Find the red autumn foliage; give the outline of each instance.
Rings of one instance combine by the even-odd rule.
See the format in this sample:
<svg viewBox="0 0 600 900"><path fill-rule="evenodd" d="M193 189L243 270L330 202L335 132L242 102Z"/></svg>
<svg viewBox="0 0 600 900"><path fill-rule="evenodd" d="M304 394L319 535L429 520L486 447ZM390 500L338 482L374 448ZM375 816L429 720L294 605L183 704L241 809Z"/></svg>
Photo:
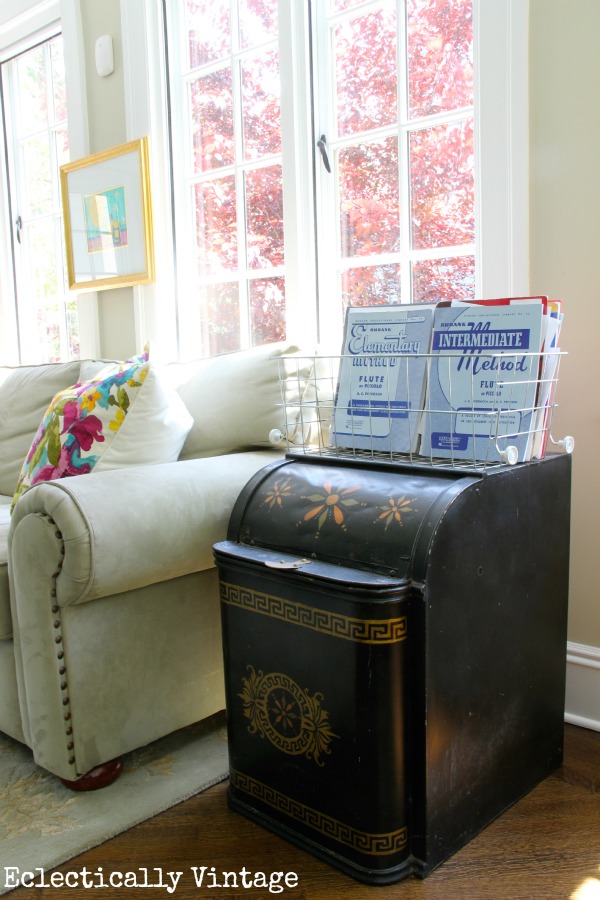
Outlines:
<svg viewBox="0 0 600 900"><path fill-rule="evenodd" d="M364 8L358 0L334 0L334 12L352 12L333 23L331 32L334 118L328 143L341 139L340 148L332 152L333 176L337 180L340 278L340 300L359 305L400 302L400 265L411 266L412 302L474 295L474 257L442 251L474 243L472 0L407 0L406 42L407 76L404 92L396 75L398 26L395 0L384 0L379 8ZM248 283L251 340L256 344L285 337L285 308L283 236L283 195L280 163L271 156L279 152L280 101L276 52L271 50L243 57L238 69L227 61L191 83L190 96L195 172L202 178L195 190L198 273L205 283L206 323L211 335L211 353L238 347L240 338L238 284ZM229 51L229 0L187 0L191 67L213 62ZM276 33L276 0L246 0L240 5L242 45L249 46ZM235 120L233 79L238 77L241 116ZM437 251L434 259L406 259L412 251ZM237 174L219 170L238 162ZM427 119L451 112L450 120ZM265 158L268 165L251 166ZM260 268L260 279L251 276Z"/></svg>

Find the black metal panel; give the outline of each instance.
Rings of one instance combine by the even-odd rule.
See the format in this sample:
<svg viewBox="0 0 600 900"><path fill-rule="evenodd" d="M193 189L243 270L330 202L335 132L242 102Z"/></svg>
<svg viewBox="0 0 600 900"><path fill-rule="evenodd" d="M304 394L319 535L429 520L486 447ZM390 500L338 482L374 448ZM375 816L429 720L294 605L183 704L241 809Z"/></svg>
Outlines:
<svg viewBox="0 0 600 900"><path fill-rule="evenodd" d="M561 764L563 747L568 594L571 456L559 455L496 473L459 496L442 521L431 546L423 596L424 637L421 657L423 690L412 725L422 730L421 782L412 785L420 822L414 833L427 836L415 845L415 855L424 861L428 872Z"/></svg>

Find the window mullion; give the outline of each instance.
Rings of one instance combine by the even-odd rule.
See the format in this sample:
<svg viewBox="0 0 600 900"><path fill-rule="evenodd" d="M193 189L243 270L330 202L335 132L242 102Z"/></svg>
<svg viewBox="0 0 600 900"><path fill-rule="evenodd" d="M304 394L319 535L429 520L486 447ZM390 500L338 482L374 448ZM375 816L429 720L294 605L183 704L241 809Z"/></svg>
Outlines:
<svg viewBox="0 0 600 900"><path fill-rule="evenodd" d="M308 346L317 341L317 288L314 192L314 168L310 57L311 51L310 12L308 3L291 3L287 0L279 0L278 7L279 59L281 83L287 87L282 93L281 114L281 157L284 204L284 244L286 283L286 329L289 337Z"/></svg>
<svg viewBox="0 0 600 900"><path fill-rule="evenodd" d="M476 194L477 296L506 296L523 294L529 292L528 183L528 50L529 0L506 0L502 4L491 0L473 0L474 30Z"/></svg>
<svg viewBox="0 0 600 900"><path fill-rule="evenodd" d="M320 341L326 351L338 354L342 323L341 309L334 299L339 296L340 262L340 240L338 214L339 204L338 179L338 151L334 149L330 155L331 173L327 172L321 158L316 159L315 184L316 225L319 307L319 321ZM324 3L313 3L313 28L314 132L317 139L324 134L328 142L335 144L337 137L335 125L334 81L331 61L333 57L332 32L327 17Z"/></svg>
<svg viewBox="0 0 600 900"><path fill-rule="evenodd" d="M412 276L410 259L411 241L410 183L409 120L408 97L409 90L408 81L408 53L407 12L405 0L398 0L397 13L397 44L398 60L397 64L398 80L398 158L399 168L398 172L400 235L400 270L399 299L401 303L412 303Z"/></svg>
<svg viewBox="0 0 600 900"><path fill-rule="evenodd" d="M234 146L235 166L237 243L238 292L239 314L240 344L242 348L251 346L249 287L245 274L248 266L248 229L246 195L246 168L244 164L244 133L242 91L242 58L239 42L238 0L231 0L230 10L231 32L230 62L233 98Z"/></svg>
<svg viewBox="0 0 600 900"><path fill-rule="evenodd" d="M5 62L4 67L8 89L8 101L5 119L8 159L8 183L13 264L13 276L16 320L18 324L19 351L19 360L36 361L39 357L38 353L39 345L33 303L34 292L30 277L32 271L30 255L31 215L28 202L26 204L27 192L25 178L25 166L24 137L17 132L20 113L19 92L19 72L17 58ZM20 240L16 241L15 230L15 220L20 217Z"/></svg>
<svg viewBox="0 0 600 900"><path fill-rule="evenodd" d="M60 181L56 142L57 119L55 101L54 78L54 68L52 62L51 42L45 42L44 47L44 56L46 99L48 114L48 126L47 133L50 167L52 203L51 213L47 216L53 223L53 234L55 250L56 278L56 303L59 311L58 322L60 347L64 354L66 349L66 358L70 358L70 350L68 338L67 303L68 298L65 294L65 281L61 278L62 272L62 255L59 251L62 247L62 242L57 228L62 222L59 203ZM38 217L39 221L47 217Z"/></svg>
<svg viewBox="0 0 600 900"><path fill-rule="evenodd" d="M192 159L188 149L192 146L191 131L191 118L189 114L189 102L191 86L191 74L184 72L183 62L178 55L169 53L171 69L171 88L170 93L171 115L174 127L174 133L179 135L181 145L185 150L176 154L172 162L173 177L172 182L174 218L174 231L177 236L175 265L177 285L190 284L190 274L196 269L195 248L196 230L189 228L189 221L194 222L194 200L195 182ZM198 345L198 337L201 333L201 307L197 291L191 290L196 296L187 303L178 305L178 347L180 359L189 359L204 354L205 348ZM184 28L179 3L166 3L167 29L177 36L176 43L185 48ZM195 289L195 282L191 278L191 284Z"/></svg>

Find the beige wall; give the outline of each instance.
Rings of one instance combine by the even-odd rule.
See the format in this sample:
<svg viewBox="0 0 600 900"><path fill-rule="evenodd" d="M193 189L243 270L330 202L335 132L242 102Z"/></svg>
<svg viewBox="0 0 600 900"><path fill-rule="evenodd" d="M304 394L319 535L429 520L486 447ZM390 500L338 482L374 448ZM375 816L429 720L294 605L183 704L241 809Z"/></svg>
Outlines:
<svg viewBox="0 0 600 900"><path fill-rule="evenodd" d="M88 107L90 111L89 120L90 152L98 152L125 142L127 138L124 103L124 83L121 39L120 0L80 0L81 15L86 65ZM97 38L106 34L110 35L113 39L115 69L111 75L104 77L98 76L95 66L95 43Z"/></svg>
<svg viewBox="0 0 600 900"><path fill-rule="evenodd" d="M124 143L127 139L125 116L124 83L122 53L120 0L80 0L81 14L86 64L86 81L89 121L90 152L98 152ZM129 288L98 291L98 303L100 350L101 355L108 358L127 358L140 351L142 347L136 347L135 325L133 305L133 291ZM95 43L97 38L106 33L113 38L115 68L111 76L99 77L95 67ZM84 295L79 303L87 302Z"/></svg>
<svg viewBox="0 0 600 900"><path fill-rule="evenodd" d="M530 41L530 235L530 290L563 298L566 316L561 344L569 354L563 361L557 398L560 405L553 430L556 437L568 433L575 436L569 640L600 648L600 530L597 523L600 504L600 472L594 456L600 447L600 405L595 373L598 369L600 330L600 92L600 56L596 45L600 29L600 1L594 0L531 0Z"/></svg>

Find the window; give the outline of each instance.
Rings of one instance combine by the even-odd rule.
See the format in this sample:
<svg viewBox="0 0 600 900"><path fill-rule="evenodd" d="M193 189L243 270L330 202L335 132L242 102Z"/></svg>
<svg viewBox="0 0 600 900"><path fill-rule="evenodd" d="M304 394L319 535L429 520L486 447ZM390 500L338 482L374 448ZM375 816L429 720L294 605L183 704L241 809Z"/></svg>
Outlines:
<svg viewBox="0 0 600 900"><path fill-rule="evenodd" d="M335 300L324 313L330 330L339 331L343 309L348 305L371 305L474 298L475 291L475 201L473 23L472 0L405 0L331 0L314 6L315 24L317 103L316 116L321 154L321 206L319 214L320 294Z"/></svg>
<svg viewBox="0 0 600 900"><path fill-rule="evenodd" d="M456 0L301 0L179 0L175 2L131 0L123 11L131 137L150 131L155 151L169 155L161 140L170 119L179 349L182 357L258 343L281 336L321 341L338 352L344 303L421 302L446 296L501 295L527 293L527 0ZM161 48L167 46L170 100L159 110L154 99L162 90ZM145 15L146 57L139 56L139 18ZM150 317L159 323L167 302L156 297ZM277 68L284 90L277 90Z"/></svg>
<svg viewBox="0 0 600 900"><path fill-rule="evenodd" d="M473 297L475 285L472 0L408 0L407 5L397 0L330 0L312 4L314 111L321 153L317 236L322 319L338 330L344 306ZM277 0L179 0L169 26L170 58L178 62L172 74L174 168L179 192L179 235L186 235L184 282L191 287L181 318L204 352L215 353L283 338L286 333L284 228L282 166L311 165L314 161L282 156L280 55L288 52L278 31Z"/></svg>
<svg viewBox="0 0 600 900"><path fill-rule="evenodd" d="M23 363L48 362L76 358L79 354L79 336L75 303L66 286L63 231L58 168L69 159L65 81L62 37L57 34L2 62L1 66L2 104L6 151L7 197L6 215L12 226L12 263L19 359Z"/></svg>
<svg viewBox="0 0 600 900"><path fill-rule="evenodd" d="M178 6L179 16L173 14L169 31L173 36L170 56L178 62L171 89L174 129L172 140L178 217L177 246L183 262L179 282L187 286L185 307L179 309L184 334L191 338L196 352L210 355L285 338L284 244L279 59L276 0L184 0L167 8Z"/></svg>

